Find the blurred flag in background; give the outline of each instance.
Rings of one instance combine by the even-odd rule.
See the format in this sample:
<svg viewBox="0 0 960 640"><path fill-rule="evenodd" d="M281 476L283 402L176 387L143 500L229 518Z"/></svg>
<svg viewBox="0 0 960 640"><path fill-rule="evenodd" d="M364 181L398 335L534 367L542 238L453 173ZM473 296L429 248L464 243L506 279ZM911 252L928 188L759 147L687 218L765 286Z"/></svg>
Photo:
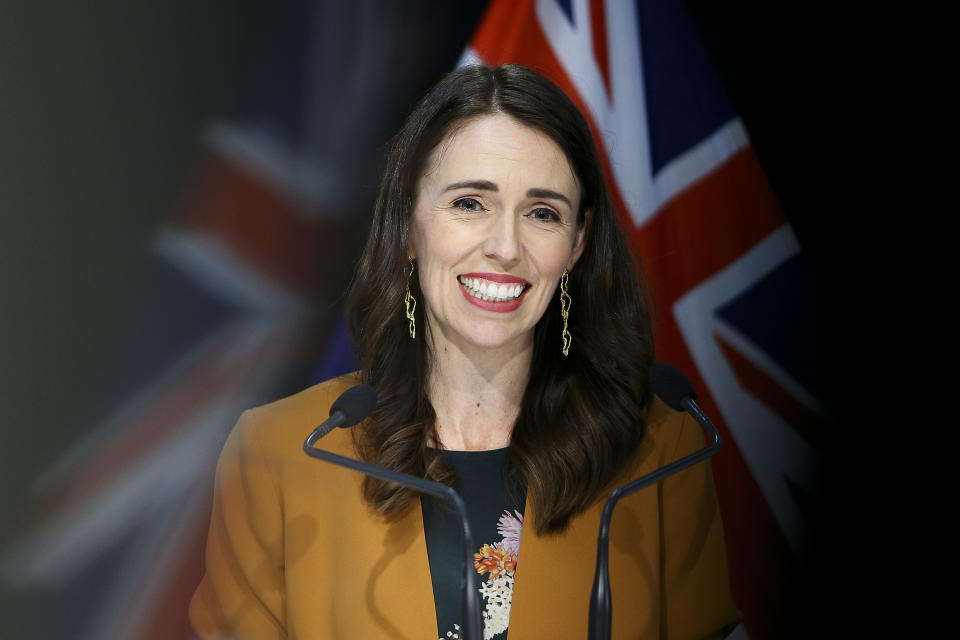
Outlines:
<svg viewBox="0 0 960 640"><path fill-rule="evenodd" d="M600 147L615 204L646 274L654 302L657 358L683 369L700 393L700 404L714 417L725 438L724 451L712 461L724 518L735 600L744 614L746 630L754 640L783 636L786 583L795 577L805 554L805 510L815 493L823 462L818 447L827 417L822 388L823 314L796 237L782 213L752 149L747 132L719 82L683 2L659 0L493 0L460 63L518 63L537 69L561 86L587 116Z"/></svg>

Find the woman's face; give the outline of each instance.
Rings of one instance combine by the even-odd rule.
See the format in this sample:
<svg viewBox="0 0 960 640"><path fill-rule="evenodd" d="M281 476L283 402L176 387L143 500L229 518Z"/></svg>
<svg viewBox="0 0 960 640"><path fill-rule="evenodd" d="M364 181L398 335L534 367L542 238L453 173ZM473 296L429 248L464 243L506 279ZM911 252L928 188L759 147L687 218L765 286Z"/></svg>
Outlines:
<svg viewBox="0 0 960 640"><path fill-rule="evenodd" d="M581 195L579 183L563 151L546 135L501 113L474 119L450 135L432 152L420 181L411 225L410 254L416 259L425 312L432 331L452 342L491 349L532 345L533 329L551 301L564 268L572 269L583 249L583 233L576 221Z"/></svg>

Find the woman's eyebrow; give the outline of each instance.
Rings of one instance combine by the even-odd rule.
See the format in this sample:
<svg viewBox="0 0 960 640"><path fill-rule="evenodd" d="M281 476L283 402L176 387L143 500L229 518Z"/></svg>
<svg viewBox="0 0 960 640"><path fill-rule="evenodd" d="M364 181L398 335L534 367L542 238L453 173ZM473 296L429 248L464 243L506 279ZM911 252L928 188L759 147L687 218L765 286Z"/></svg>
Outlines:
<svg viewBox="0 0 960 640"><path fill-rule="evenodd" d="M445 192L462 188L471 188L490 191L499 191L498 187L496 184L486 180L468 180L450 184L443 189L443 192Z"/></svg>
<svg viewBox="0 0 960 640"><path fill-rule="evenodd" d="M497 192L499 190L498 185L490 181L484 180L467 180L450 184L445 187L442 192L450 191L463 188L470 188ZM531 188L526 192L526 197L533 198L543 198L556 199L566 203L568 206L572 207L572 203L567 197L560 193L546 188Z"/></svg>
<svg viewBox="0 0 960 640"><path fill-rule="evenodd" d="M572 208L572 204L568 198L562 194L545 188L532 188L527 191L526 196L530 198L547 198L560 200L564 202Z"/></svg>

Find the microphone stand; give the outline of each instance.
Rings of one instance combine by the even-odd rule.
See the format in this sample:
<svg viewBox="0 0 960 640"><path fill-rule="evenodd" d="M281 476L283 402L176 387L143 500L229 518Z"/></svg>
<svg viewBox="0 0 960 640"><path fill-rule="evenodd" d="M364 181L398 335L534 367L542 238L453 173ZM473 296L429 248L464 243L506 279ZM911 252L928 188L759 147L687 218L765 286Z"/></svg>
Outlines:
<svg viewBox="0 0 960 640"><path fill-rule="evenodd" d="M612 603L609 572L609 542L610 524L614 508L618 501L623 498L718 453L722 444L720 435L717 429L690 396L681 399L682 406L712 436L712 442L703 448L614 490L604 506L598 538L596 571L589 611L588 640L607 640L611 639L612 615Z"/></svg>
<svg viewBox="0 0 960 640"><path fill-rule="evenodd" d="M461 613L464 623L463 627L465 640L483 640L483 633L480 602L480 595L475 582L476 573L473 569L474 542L467 518L465 505L461 496L452 488L435 482L391 470L365 462L345 457L313 446L324 435L315 430L307 438L302 448L308 456L361 472L391 482L410 487L451 504L461 517L464 560L464 570L461 599Z"/></svg>

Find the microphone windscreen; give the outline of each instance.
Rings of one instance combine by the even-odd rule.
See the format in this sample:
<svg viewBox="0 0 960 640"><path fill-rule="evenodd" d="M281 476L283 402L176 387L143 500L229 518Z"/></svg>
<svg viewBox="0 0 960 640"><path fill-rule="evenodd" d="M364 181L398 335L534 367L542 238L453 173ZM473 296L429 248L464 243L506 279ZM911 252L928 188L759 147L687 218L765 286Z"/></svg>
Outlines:
<svg viewBox="0 0 960 640"><path fill-rule="evenodd" d="M682 403L684 398L696 399L696 393L688 379L677 368L665 363L655 363L649 370L651 385L654 391L668 406L677 411L686 411Z"/></svg>
<svg viewBox="0 0 960 640"><path fill-rule="evenodd" d="M365 419L375 408L377 400L377 393L373 388L367 385L358 385L347 390L338 397L331 407L330 412L331 416L338 411L344 413L344 422L340 426L345 428L350 427Z"/></svg>

